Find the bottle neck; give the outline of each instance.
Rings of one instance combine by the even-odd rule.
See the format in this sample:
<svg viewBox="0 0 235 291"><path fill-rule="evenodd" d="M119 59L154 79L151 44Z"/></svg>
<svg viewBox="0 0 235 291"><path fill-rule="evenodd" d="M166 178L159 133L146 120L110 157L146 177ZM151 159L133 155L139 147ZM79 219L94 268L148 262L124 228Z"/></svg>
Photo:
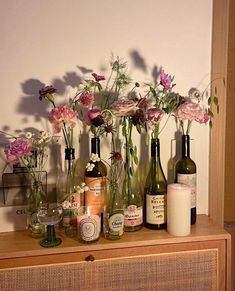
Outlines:
<svg viewBox="0 0 235 291"><path fill-rule="evenodd" d="M100 156L100 141L99 137L95 137L91 138L91 153L98 154L99 158Z"/></svg>
<svg viewBox="0 0 235 291"><path fill-rule="evenodd" d="M160 142L158 138L156 139L152 139L151 144L151 157L155 159L159 159L160 157Z"/></svg>
<svg viewBox="0 0 235 291"><path fill-rule="evenodd" d="M74 160L75 158L75 149L73 148L66 148L65 151L65 160Z"/></svg>
<svg viewBox="0 0 235 291"><path fill-rule="evenodd" d="M190 136L188 135L183 135L182 138L182 157L190 157Z"/></svg>

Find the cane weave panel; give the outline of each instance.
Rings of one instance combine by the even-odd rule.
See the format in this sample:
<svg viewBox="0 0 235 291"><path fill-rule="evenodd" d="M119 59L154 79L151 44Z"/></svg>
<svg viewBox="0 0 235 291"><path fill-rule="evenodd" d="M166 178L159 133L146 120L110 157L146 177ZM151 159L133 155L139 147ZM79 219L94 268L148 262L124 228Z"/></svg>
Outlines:
<svg viewBox="0 0 235 291"><path fill-rule="evenodd" d="M109 259L90 262L82 262L19 268L0 270L0 291L44 291L48 290L65 291L90 291L139 291L146 290L153 291L157 290L162 291L213 291L218 290L218 276L217 272L218 268L218 250L213 249L209 250L199 250L184 252L161 254L156 254L144 256Z"/></svg>

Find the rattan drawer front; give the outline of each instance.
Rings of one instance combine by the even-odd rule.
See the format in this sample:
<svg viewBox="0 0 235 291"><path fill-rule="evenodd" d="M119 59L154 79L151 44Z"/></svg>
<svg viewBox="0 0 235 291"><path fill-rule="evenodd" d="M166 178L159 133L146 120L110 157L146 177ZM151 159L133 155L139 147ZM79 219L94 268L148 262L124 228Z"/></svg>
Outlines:
<svg viewBox="0 0 235 291"><path fill-rule="evenodd" d="M7 269L0 271L0 282L1 290L7 291L18 290L26 291L39 290L53 290L62 291L77 290L81 291L86 290L98 291L125 290L147 290L152 291L156 290L163 291L167 290L175 291L179 290L186 291L191 291L195 290L200 291L210 291L218 290L218 249L209 249L205 250L197 250L182 252L178 252L163 254L159 254L100 260L91 262L82 262L31 267Z"/></svg>

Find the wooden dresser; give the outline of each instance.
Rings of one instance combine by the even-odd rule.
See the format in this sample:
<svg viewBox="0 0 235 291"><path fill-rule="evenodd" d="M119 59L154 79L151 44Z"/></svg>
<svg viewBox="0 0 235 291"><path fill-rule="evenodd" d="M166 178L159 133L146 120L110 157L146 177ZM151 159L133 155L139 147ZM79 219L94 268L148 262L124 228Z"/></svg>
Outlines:
<svg viewBox="0 0 235 291"><path fill-rule="evenodd" d="M159 231L144 228L136 233L125 233L122 239L118 241L108 241L101 237L98 242L86 245L78 242L76 238L62 237L63 241L60 246L48 249L40 247L38 240L29 237L25 231L0 233L0 291L16 290L20 291L35 290L63 290L67 291L74 290L110 291L115 290L151 290L190 291L231 290L231 242L230 235L223 229L215 224L205 215L198 215L196 226L192 226L191 235L186 237L173 237L163 230Z"/></svg>

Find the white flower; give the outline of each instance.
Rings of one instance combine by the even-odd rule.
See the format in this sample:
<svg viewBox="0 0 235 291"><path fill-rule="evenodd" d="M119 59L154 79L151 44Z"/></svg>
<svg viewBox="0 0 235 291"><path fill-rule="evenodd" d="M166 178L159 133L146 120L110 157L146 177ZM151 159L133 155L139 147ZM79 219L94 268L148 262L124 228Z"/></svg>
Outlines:
<svg viewBox="0 0 235 291"><path fill-rule="evenodd" d="M96 154L92 153L90 157L90 159L92 162L96 162L100 161L100 159L98 155L99 154Z"/></svg>
<svg viewBox="0 0 235 291"><path fill-rule="evenodd" d="M84 191L88 191L89 189L89 188L84 182L79 186L80 185L74 186L74 190L78 193L81 194L79 193L84 193Z"/></svg>
<svg viewBox="0 0 235 291"><path fill-rule="evenodd" d="M25 136L27 139L31 139L33 135L31 132L26 132Z"/></svg>
<svg viewBox="0 0 235 291"><path fill-rule="evenodd" d="M67 209L71 207L71 203L69 201L65 200L62 204L62 207L65 209Z"/></svg>
<svg viewBox="0 0 235 291"><path fill-rule="evenodd" d="M86 168L87 171L92 171L95 166L93 163L87 163Z"/></svg>

